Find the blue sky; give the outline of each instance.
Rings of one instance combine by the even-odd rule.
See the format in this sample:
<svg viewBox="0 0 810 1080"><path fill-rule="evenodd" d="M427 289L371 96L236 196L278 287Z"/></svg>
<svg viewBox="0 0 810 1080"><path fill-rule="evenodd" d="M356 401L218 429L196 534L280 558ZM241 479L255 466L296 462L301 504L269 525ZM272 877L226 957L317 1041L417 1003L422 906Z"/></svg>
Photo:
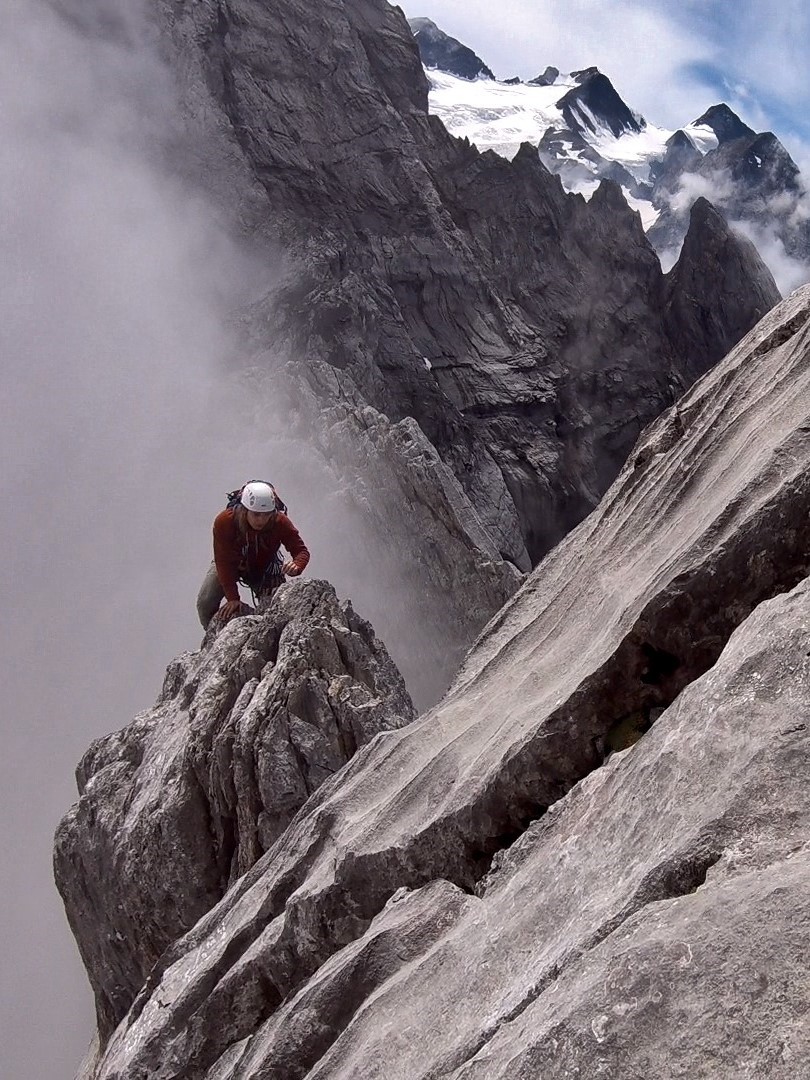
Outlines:
<svg viewBox="0 0 810 1080"><path fill-rule="evenodd" d="M810 7L805 0L735 0L680 0L675 4L653 0L506 0L406 0L400 4L408 17L425 16L478 52L498 77L533 77L550 64L566 71L596 63L612 80L629 105L657 124L677 127L697 117L710 105L725 100L753 129L773 129L806 172L810 170L810 84L805 71L810 42Z"/></svg>

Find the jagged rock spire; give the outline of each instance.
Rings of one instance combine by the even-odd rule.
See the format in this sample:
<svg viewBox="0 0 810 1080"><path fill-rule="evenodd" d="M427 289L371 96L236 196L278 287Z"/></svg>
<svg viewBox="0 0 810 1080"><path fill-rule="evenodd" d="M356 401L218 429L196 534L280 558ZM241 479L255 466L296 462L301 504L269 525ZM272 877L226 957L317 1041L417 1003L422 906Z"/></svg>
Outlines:
<svg viewBox="0 0 810 1080"><path fill-rule="evenodd" d="M422 61L429 68L437 68L466 79L474 79L480 77L494 79L494 75L488 66L469 48L456 39L448 35L428 18L411 18L409 24L417 43Z"/></svg>

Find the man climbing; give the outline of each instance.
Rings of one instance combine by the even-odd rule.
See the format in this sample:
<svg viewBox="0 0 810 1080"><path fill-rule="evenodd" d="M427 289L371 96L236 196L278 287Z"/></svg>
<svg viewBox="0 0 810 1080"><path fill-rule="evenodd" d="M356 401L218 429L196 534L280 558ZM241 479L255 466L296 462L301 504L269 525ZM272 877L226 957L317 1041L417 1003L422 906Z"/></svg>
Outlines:
<svg viewBox="0 0 810 1080"><path fill-rule="evenodd" d="M252 481L230 496L227 508L218 514L213 523L214 559L198 593L197 608L200 621L205 629L219 609L224 596L225 602L221 609L221 617L225 622L240 612L241 604L238 581L248 586L257 598L270 595L283 582L284 576L300 576L311 556L296 528L286 514L286 507L278 497L272 485L259 481ZM278 550L282 544L293 558L285 561Z"/></svg>

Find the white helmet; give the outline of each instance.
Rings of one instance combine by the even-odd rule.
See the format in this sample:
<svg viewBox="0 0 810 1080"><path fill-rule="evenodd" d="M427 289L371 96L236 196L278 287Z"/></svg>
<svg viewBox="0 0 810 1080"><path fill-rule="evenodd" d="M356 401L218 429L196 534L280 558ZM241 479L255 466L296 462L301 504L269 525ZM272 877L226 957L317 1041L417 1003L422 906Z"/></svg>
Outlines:
<svg viewBox="0 0 810 1080"><path fill-rule="evenodd" d="M274 512L276 508L276 501L274 489L267 483L259 481L251 481L244 486L241 496L241 502L248 510L258 513Z"/></svg>

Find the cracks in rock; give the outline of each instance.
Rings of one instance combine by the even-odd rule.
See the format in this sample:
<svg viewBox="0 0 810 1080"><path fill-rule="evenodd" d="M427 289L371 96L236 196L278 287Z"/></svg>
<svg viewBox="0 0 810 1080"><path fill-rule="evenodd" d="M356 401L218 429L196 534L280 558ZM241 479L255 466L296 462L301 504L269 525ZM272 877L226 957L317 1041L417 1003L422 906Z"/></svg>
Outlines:
<svg viewBox="0 0 810 1080"><path fill-rule="evenodd" d="M652 903L676 898L692 894L705 884L709 870L721 860L722 848L718 850L710 846L699 848L695 851L674 856L652 870L644 880L641 887L647 889L650 895L636 908L630 914Z"/></svg>
<svg viewBox="0 0 810 1080"><path fill-rule="evenodd" d="M209 80L219 84L211 87L212 93L220 98L223 110L231 125L237 142L246 156L250 157L250 143L249 130L242 119L233 67L226 44L231 25L231 17L225 0L216 0L216 20L211 29L211 36L204 51L212 63Z"/></svg>
<svg viewBox="0 0 810 1080"><path fill-rule="evenodd" d="M764 355L785 344L805 328L807 324L808 314L806 307L802 307L800 311L787 322L773 330L754 350L746 362L750 364L759 357Z"/></svg>
<svg viewBox="0 0 810 1080"><path fill-rule="evenodd" d="M502 1028L516 1020L529 1008L572 966L578 963L640 911L652 904L680 898L695 893L706 881L708 872L722 858L722 851L711 848L699 848L695 851L677 855L651 870L642 880L634 896L623 910L599 928L576 949L551 965L546 973L531 987L514 1007L491 1023L474 1043L460 1051L443 1070L443 1075L449 1075L476 1056L498 1033Z"/></svg>
<svg viewBox="0 0 810 1080"><path fill-rule="evenodd" d="M467 844L466 856L471 868L471 879L448 878L457 887L474 895L479 884L491 872L496 855L509 849L528 829L532 824L544 816L549 808L545 805L527 805L517 808L508 827L502 833L486 838L481 844Z"/></svg>
<svg viewBox="0 0 810 1080"><path fill-rule="evenodd" d="M641 682L647 685L656 686L664 684L677 670L681 665L679 658L664 649L659 649L647 642L643 642L640 649L647 663L640 675Z"/></svg>

